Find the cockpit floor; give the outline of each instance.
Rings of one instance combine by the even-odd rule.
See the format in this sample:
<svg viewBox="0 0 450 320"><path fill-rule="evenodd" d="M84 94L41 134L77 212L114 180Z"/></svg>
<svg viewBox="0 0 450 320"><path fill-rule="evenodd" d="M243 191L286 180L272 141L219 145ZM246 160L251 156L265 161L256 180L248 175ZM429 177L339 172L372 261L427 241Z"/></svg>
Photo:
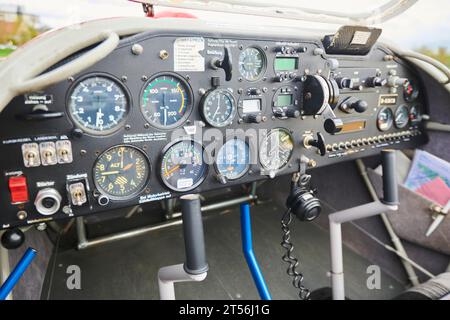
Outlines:
<svg viewBox="0 0 450 320"><path fill-rule="evenodd" d="M80 251L74 249L57 252L47 272L47 284L42 293L42 298L55 299L158 299L157 274L159 268L168 265L182 263L184 258L184 247L181 226L177 226L129 239L110 243ZM200 283L182 283L176 285L176 294L178 299L259 299L241 250L239 208L233 208L216 215L211 216L205 220L205 233L208 261L211 268L205 281ZM280 259L284 251L280 245L281 238L280 219L284 209L270 202L252 207L252 217L254 248L269 288L274 299L297 299L297 292L291 285L291 280L285 273L287 265ZM294 221L292 230L295 253L300 259L306 286L312 289L316 289L329 286L327 274L329 267L329 242L328 233L315 224L308 224ZM347 296L352 299L390 299L404 290L403 285L384 273L381 274L381 289L369 290L366 284L368 276L367 268L371 263L347 248L344 248ZM78 265L81 270L81 290L69 290L66 283L69 276L66 269L71 265Z"/></svg>

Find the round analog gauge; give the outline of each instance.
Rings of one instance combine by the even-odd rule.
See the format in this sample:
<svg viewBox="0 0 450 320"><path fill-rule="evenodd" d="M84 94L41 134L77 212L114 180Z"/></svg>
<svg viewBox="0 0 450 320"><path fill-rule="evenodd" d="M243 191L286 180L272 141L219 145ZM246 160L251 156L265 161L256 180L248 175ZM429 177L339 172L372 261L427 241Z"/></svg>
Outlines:
<svg viewBox="0 0 450 320"><path fill-rule="evenodd" d="M162 180L167 187L175 191L180 191L180 192L192 190L202 183L207 173L207 165L204 158L205 154L202 145L192 140L181 140L168 146L163 154L160 171Z"/></svg>
<svg viewBox="0 0 450 320"><path fill-rule="evenodd" d="M402 129L406 127L408 125L409 121L409 111L407 106L403 105L398 107L395 113L395 125L398 129Z"/></svg>
<svg viewBox="0 0 450 320"><path fill-rule="evenodd" d="M294 143L292 137L289 132L285 129L278 128L270 131L263 141L260 147L259 155L261 164L264 169L272 171L279 170L288 164L293 152L294 147Z"/></svg>
<svg viewBox="0 0 450 320"><path fill-rule="evenodd" d="M146 120L157 128L170 129L178 126L185 121L189 114L192 104L192 96L190 88L186 82L179 77L171 74L161 74L152 78L146 85L143 91L141 99L141 110Z"/></svg>
<svg viewBox="0 0 450 320"><path fill-rule="evenodd" d="M201 110L203 117L206 122L212 126L217 127L224 127L232 123L237 111L236 104L234 99L232 95L228 90L224 89L216 89L207 93L202 100L201 106Z"/></svg>
<svg viewBox="0 0 450 320"><path fill-rule="evenodd" d="M392 127L394 120L394 116L392 111L390 108L384 107L386 108L382 108L378 114L377 119L377 125L379 130L382 131L387 131L392 128Z"/></svg>
<svg viewBox="0 0 450 320"><path fill-rule="evenodd" d="M239 71L243 78L249 81L255 81L259 79L263 74L265 70L266 66L266 59L264 53L258 48L253 47L249 47L242 51L239 56Z"/></svg>
<svg viewBox="0 0 450 320"><path fill-rule="evenodd" d="M109 149L99 156L94 166L93 172L95 185L99 192L106 195L114 200L127 200L140 193L145 187L149 178L150 170L148 159L144 153L135 147L129 146L116 146Z"/></svg>
<svg viewBox="0 0 450 320"><path fill-rule="evenodd" d="M409 112L409 118L411 122L411 123L415 124L421 121L421 118L419 108L416 104L415 106L412 106Z"/></svg>
<svg viewBox="0 0 450 320"><path fill-rule="evenodd" d="M250 149L248 144L242 140L236 138L229 140L219 149L217 154L216 161L216 168L218 173L222 175L229 180L235 180L240 178L247 173L250 167Z"/></svg>
<svg viewBox="0 0 450 320"><path fill-rule="evenodd" d="M70 116L77 126L88 133L95 134L109 134L120 128L126 117L129 110L128 98L123 87L117 81L105 76L90 76L76 83L70 92L68 99L68 111Z"/></svg>
<svg viewBox="0 0 450 320"><path fill-rule="evenodd" d="M419 95L419 90L415 82L411 80L408 80L403 84L404 96L405 101L410 102L416 101Z"/></svg>

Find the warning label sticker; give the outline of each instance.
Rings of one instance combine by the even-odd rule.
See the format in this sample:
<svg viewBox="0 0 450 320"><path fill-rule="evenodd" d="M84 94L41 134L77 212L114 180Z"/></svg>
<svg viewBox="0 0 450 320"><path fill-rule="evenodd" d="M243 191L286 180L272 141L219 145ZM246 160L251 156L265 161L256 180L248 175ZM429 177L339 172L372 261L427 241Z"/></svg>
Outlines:
<svg viewBox="0 0 450 320"><path fill-rule="evenodd" d="M174 71L179 72L205 72L205 60L200 51L205 50L205 42L203 38L199 37L189 37L185 38L179 38L175 40L174 45Z"/></svg>

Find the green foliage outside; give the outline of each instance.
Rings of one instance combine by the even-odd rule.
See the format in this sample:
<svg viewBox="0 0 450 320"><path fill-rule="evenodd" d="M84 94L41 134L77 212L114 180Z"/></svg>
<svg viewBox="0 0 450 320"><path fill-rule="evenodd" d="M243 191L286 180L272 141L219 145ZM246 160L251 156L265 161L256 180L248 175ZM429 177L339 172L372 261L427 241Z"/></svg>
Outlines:
<svg viewBox="0 0 450 320"><path fill-rule="evenodd" d="M417 50L417 51L421 53L431 57L441 62L449 67L450 67L450 53L447 49L447 48L442 47L437 50L432 50L426 47L422 47Z"/></svg>

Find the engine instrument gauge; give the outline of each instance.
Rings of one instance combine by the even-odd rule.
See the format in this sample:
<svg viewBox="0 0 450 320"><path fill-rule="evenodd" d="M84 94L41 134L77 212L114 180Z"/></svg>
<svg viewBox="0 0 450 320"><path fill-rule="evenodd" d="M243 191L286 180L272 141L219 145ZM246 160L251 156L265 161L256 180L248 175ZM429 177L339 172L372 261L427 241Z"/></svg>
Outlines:
<svg viewBox="0 0 450 320"><path fill-rule="evenodd" d="M395 118L394 123L395 121L395 125L398 129L402 129L406 127L409 123L409 111L407 106L405 105L400 105L395 112Z"/></svg>
<svg viewBox="0 0 450 320"><path fill-rule="evenodd" d="M221 147L217 153L215 165L217 170L219 174L223 175L226 179L231 180L235 180L240 178L247 173L250 167L250 149L248 144L242 140L235 138L230 140L229 140Z"/></svg>
<svg viewBox="0 0 450 320"><path fill-rule="evenodd" d="M266 66L266 59L265 55L261 49L254 47L249 47L242 51L239 56L239 71L243 78L249 81L255 81L259 79L264 73Z"/></svg>
<svg viewBox="0 0 450 320"><path fill-rule="evenodd" d="M100 155L95 163L93 171L95 185L99 192L114 200L127 200L140 193L146 187L150 172L150 168L147 156L141 151L135 147L123 145L110 148Z"/></svg>
<svg viewBox="0 0 450 320"><path fill-rule="evenodd" d="M68 113L75 124L85 132L96 135L109 134L119 129L125 120L129 110L128 97L123 86L108 76L90 76L82 79L74 85L68 96Z"/></svg>
<svg viewBox="0 0 450 320"><path fill-rule="evenodd" d="M275 171L281 169L287 165L292 155L294 147L294 143L291 135L288 130L282 128L278 128L270 131L268 135L264 139L260 147L259 154L260 162L264 169L271 171Z"/></svg>
<svg viewBox="0 0 450 320"><path fill-rule="evenodd" d="M237 111L236 104L233 96L228 90L224 89L215 89L207 93L206 93L202 100L201 105L201 109L202 115L205 121L212 126L217 127L224 127L232 123Z"/></svg>
<svg viewBox="0 0 450 320"><path fill-rule="evenodd" d="M207 165L205 162L205 153L202 145L192 140L182 140L171 144L166 147L162 157L160 172L163 183L169 188L175 191L180 191L180 192L192 190L202 183L207 173Z"/></svg>
<svg viewBox="0 0 450 320"><path fill-rule="evenodd" d="M191 111L192 103L192 94L189 86L185 80L178 76L171 74L159 74L150 79L144 88L141 99L141 110L145 118L149 123L158 128L168 129L175 128L185 121Z"/></svg>
<svg viewBox="0 0 450 320"><path fill-rule="evenodd" d="M380 131L387 131L392 128L392 126L394 122L394 115L391 109L387 107L383 108L382 108L378 114L377 119L377 126Z"/></svg>
<svg viewBox="0 0 450 320"><path fill-rule="evenodd" d="M413 102L416 101L420 93L418 88L415 82L411 80L408 80L403 84L404 96L405 101L409 102Z"/></svg>

